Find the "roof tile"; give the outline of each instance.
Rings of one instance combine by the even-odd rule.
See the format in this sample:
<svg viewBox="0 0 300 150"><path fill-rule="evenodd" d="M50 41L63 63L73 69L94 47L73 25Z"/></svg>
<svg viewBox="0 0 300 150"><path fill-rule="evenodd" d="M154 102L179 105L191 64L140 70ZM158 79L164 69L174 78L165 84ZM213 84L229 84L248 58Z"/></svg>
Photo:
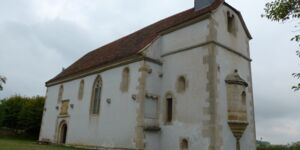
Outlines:
<svg viewBox="0 0 300 150"><path fill-rule="evenodd" d="M58 81L68 77L88 71L92 70L96 68L101 67L125 58L136 54L154 40L162 32L171 28L172 27L176 26L203 15L215 9L225 1L223 0L216 0L212 5L206 8L199 10L195 11L193 8L172 16L155 23L133 33L111 43L90 52L85 55L78 60L63 71L55 77L47 82L45 84Z"/></svg>

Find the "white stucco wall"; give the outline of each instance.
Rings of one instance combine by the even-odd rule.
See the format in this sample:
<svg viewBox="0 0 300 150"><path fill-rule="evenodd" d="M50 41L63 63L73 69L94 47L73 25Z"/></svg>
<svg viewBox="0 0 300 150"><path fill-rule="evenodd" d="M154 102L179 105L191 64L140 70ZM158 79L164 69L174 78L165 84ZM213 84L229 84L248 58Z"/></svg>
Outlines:
<svg viewBox="0 0 300 150"><path fill-rule="evenodd" d="M221 121L223 125L223 132L224 140L224 149L226 150L228 149L235 150L235 139L228 125L227 118L228 113L227 112L227 95L225 79L228 75L233 73L236 68L239 74L249 85L246 91L246 102L248 114L247 118L249 123L249 124L243 136L240 141L241 145L241 149L247 149L251 150L255 149L255 140L256 142L255 133L255 127L253 115L254 112L252 94L252 87L250 69L250 62L244 59L225 50L221 48L218 48L217 61L220 67L219 77L220 81L219 86L218 84L219 97L218 101L220 105L219 104L220 115Z"/></svg>
<svg viewBox="0 0 300 150"><path fill-rule="evenodd" d="M190 149L203 149L207 146L208 142L203 136L201 132L203 127L203 109L205 106L205 101L208 97L208 94L206 90L207 78L208 64L204 65L203 57L208 54L207 48L196 48L191 50L167 56L163 58L163 78L161 92L162 99L161 100L161 116L160 118L162 131L161 136L162 150L172 149L173 150L179 150L180 146L180 141L183 137L189 140L189 145ZM174 105L173 122L169 125L165 125L165 116L166 102L165 96L167 92L171 92L174 96ZM185 92L181 93L176 93L176 82L179 76L184 76L187 81L187 88Z"/></svg>
<svg viewBox="0 0 300 150"><path fill-rule="evenodd" d="M72 110L69 106L69 113L70 117L65 119L68 120L68 127L67 144L82 145L89 145L111 147L134 148L134 141L136 121L136 112L137 106L134 100L132 100L132 94L137 94L137 89L139 73L138 70L141 65L137 62L129 65L111 69L103 72L82 78L85 82L83 100L78 100L78 90L81 79L74 80L69 82L63 83L64 88L63 99L70 99L70 104L74 104L74 108ZM45 106L47 110L44 114L43 120L43 124L41 132L40 139L46 138L55 143L55 128L58 123L57 118L59 111L54 108L59 105L57 103L58 93L60 85L56 85L54 86L48 87L48 92ZM102 79L102 90L100 114L96 116L91 116L89 113L93 83L97 75L100 75ZM130 80L128 92L121 93L120 86L122 76L122 72L125 67L129 67L130 71ZM109 98L111 99L111 104L109 104L105 101Z"/></svg>
<svg viewBox="0 0 300 150"><path fill-rule="evenodd" d="M162 36L161 39L161 45L162 51L161 55L164 55L168 53L187 48L200 44L207 42L206 38L209 33L209 31L207 28L209 22L208 18L203 20L185 27L181 28L169 33Z"/></svg>
<svg viewBox="0 0 300 150"><path fill-rule="evenodd" d="M151 95L158 96L157 100L150 99L146 97L145 102L145 108L144 113L145 111L145 116L144 125L147 126L154 126L159 124L159 111L161 98L160 94L161 90L161 87L162 77L159 76L162 74L162 69L161 65L156 64L149 62L147 62L148 67L151 69L151 73L149 73L146 79L146 89L145 87L146 93L147 93ZM160 132L158 131L145 131L145 150L159 150L161 145L161 139ZM154 115L156 119L151 119Z"/></svg>
<svg viewBox="0 0 300 150"><path fill-rule="evenodd" d="M58 101L58 93L60 86L61 85L57 85L49 88L47 88L46 99L44 107L45 109L43 113L40 135L39 140L51 140L51 142L54 142L55 137L55 133L56 125L55 125L57 118L59 112L56 109L56 108Z"/></svg>
<svg viewBox="0 0 300 150"><path fill-rule="evenodd" d="M249 39L247 36L245 29L242 25L241 21L238 16L233 10L228 7L224 5L220 7L219 7L215 13L212 16L217 25L216 27L217 33L217 37L216 41L240 53L245 56L249 56L249 50L248 52L249 44ZM234 23L236 28L234 29L236 30L235 34L228 32L227 27L227 12L230 12L231 15L234 15Z"/></svg>
<svg viewBox="0 0 300 150"><path fill-rule="evenodd" d="M237 14L232 10L226 6L222 6L211 16L218 26L214 26L218 31L216 35L216 41L219 43L230 49L223 48L225 47L216 46L217 54L217 64L219 69L218 74L218 78L219 82L218 87L218 112L220 116L220 120L222 124L223 146L224 150L235 150L236 146L235 144L236 140L232 133L232 132L228 125L227 112L227 94L225 80L226 76L234 72L235 69L237 69L240 75L249 85L246 91L247 107L247 116L249 124L241 140L240 141L241 149L253 150L256 149L255 141L256 141L255 133L255 129L254 114L252 89L251 72L251 61L244 58L239 55L229 51L232 50L250 59L249 44L249 38L246 33ZM236 34L229 33L227 29L227 14L228 10L235 18Z"/></svg>
<svg viewBox="0 0 300 150"><path fill-rule="evenodd" d="M160 37L156 39L149 45L150 46L146 48L144 52L147 57L157 60L160 60L161 62L161 54L162 46L161 44L162 40Z"/></svg>

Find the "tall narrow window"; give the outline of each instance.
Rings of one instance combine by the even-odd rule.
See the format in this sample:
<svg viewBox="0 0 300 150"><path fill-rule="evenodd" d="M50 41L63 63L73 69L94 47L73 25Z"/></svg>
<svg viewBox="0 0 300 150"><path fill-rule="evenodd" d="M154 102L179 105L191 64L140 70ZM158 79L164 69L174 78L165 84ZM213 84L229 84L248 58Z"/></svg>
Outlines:
<svg viewBox="0 0 300 150"><path fill-rule="evenodd" d="M235 33L235 21L234 23L235 19L234 21L234 15L230 14L230 12L227 12L227 26L228 32L233 33Z"/></svg>
<svg viewBox="0 0 300 150"><path fill-rule="evenodd" d="M101 97L102 85L102 81L100 76L97 76L94 82L93 89L92 97L91 108L91 114L99 114L101 101Z"/></svg>
<svg viewBox="0 0 300 150"><path fill-rule="evenodd" d="M166 123L171 123L173 118L173 98L170 96L168 96L166 100Z"/></svg>
<svg viewBox="0 0 300 150"><path fill-rule="evenodd" d="M81 80L80 82L78 94L78 99L81 100L83 99L84 89L84 80Z"/></svg>
<svg viewBox="0 0 300 150"><path fill-rule="evenodd" d="M242 103L244 105L246 105L246 92L244 90L241 95Z"/></svg>
<svg viewBox="0 0 300 150"><path fill-rule="evenodd" d="M246 121L247 121L247 110L246 97L246 93L244 90L241 95L242 104L240 110L241 114L241 118L239 119Z"/></svg>
<svg viewBox="0 0 300 150"><path fill-rule="evenodd" d="M181 142L180 146L181 148L181 150L188 150L189 145L188 144L188 140L187 139L183 139Z"/></svg>
<svg viewBox="0 0 300 150"><path fill-rule="evenodd" d="M62 101L64 88L62 84L59 89L58 96L58 102L61 102Z"/></svg>
<svg viewBox="0 0 300 150"><path fill-rule="evenodd" d="M120 86L121 91L123 92L127 92L129 87L129 83L130 71L128 67L127 67L123 69L122 76L122 80Z"/></svg>

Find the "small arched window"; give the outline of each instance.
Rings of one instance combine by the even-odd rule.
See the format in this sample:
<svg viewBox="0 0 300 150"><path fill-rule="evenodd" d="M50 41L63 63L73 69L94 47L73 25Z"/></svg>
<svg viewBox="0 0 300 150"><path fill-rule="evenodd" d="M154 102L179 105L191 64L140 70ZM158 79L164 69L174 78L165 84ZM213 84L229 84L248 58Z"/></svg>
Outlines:
<svg viewBox="0 0 300 150"><path fill-rule="evenodd" d="M173 97L171 95L167 95L166 98L166 123L171 123L173 119Z"/></svg>
<svg viewBox="0 0 300 150"><path fill-rule="evenodd" d="M127 67L123 69L122 76L122 80L120 86L120 88L122 92L127 92L129 87L130 75L130 71L128 67Z"/></svg>
<svg viewBox="0 0 300 150"><path fill-rule="evenodd" d="M94 82L93 87L92 93L91 108L91 114L99 114L100 110L101 100L102 84L102 80L100 76L97 76Z"/></svg>
<svg viewBox="0 0 300 150"><path fill-rule="evenodd" d="M180 144L181 150L188 150L189 146L188 140L186 139L182 139Z"/></svg>
<svg viewBox="0 0 300 150"><path fill-rule="evenodd" d="M59 89L58 96L58 102L61 102L63 97L64 88L62 84Z"/></svg>
<svg viewBox="0 0 300 150"><path fill-rule="evenodd" d="M78 99L81 100L83 99L84 91L84 80L81 80L80 82L78 94Z"/></svg>
<svg viewBox="0 0 300 150"><path fill-rule="evenodd" d="M177 80L176 89L178 93L181 93L185 91L187 86L187 82L185 77L184 76L180 76Z"/></svg>

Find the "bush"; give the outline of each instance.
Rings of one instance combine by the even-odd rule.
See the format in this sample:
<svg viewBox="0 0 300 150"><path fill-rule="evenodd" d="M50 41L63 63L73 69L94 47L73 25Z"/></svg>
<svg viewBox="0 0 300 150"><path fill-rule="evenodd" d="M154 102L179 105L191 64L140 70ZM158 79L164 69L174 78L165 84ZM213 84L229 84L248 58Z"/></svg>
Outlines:
<svg viewBox="0 0 300 150"><path fill-rule="evenodd" d="M288 147L290 146L277 146L263 147L258 147L257 150L300 150L300 147L298 145L294 145L292 146Z"/></svg>
<svg viewBox="0 0 300 150"><path fill-rule="evenodd" d="M22 108L19 114L18 119L18 124L19 128L23 130L28 134L32 135L36 137L39 135L39 131L40 129L43 112L44 102L44 97L42 97L36 96L38 97L34 97L24 103Z"/></svg>
<svg viewBox="0 0 300 150"><path fill-rule="evenodd" d="M20 133L20 132L37 138L39 133L41 122L42 117L45 98L40 96L32 97L31 98L27 97L15 96L9 97L11 98L1 100L0 107L0 127L4 127L15 130L15 132Z"/></svg>
<svg viewBox="0 0 300 150"><path fill-rule="evenodd" d="M18 117L23 106L25 101L27 101L27 98L24 98L20 96L14 96L7 99L3 100L1 104L2 110L3 108L3 113L4 113L2 117L3 123L2 121L2 126L5 127L13 129L17 129L19 128L18 123Z"/></svg>

